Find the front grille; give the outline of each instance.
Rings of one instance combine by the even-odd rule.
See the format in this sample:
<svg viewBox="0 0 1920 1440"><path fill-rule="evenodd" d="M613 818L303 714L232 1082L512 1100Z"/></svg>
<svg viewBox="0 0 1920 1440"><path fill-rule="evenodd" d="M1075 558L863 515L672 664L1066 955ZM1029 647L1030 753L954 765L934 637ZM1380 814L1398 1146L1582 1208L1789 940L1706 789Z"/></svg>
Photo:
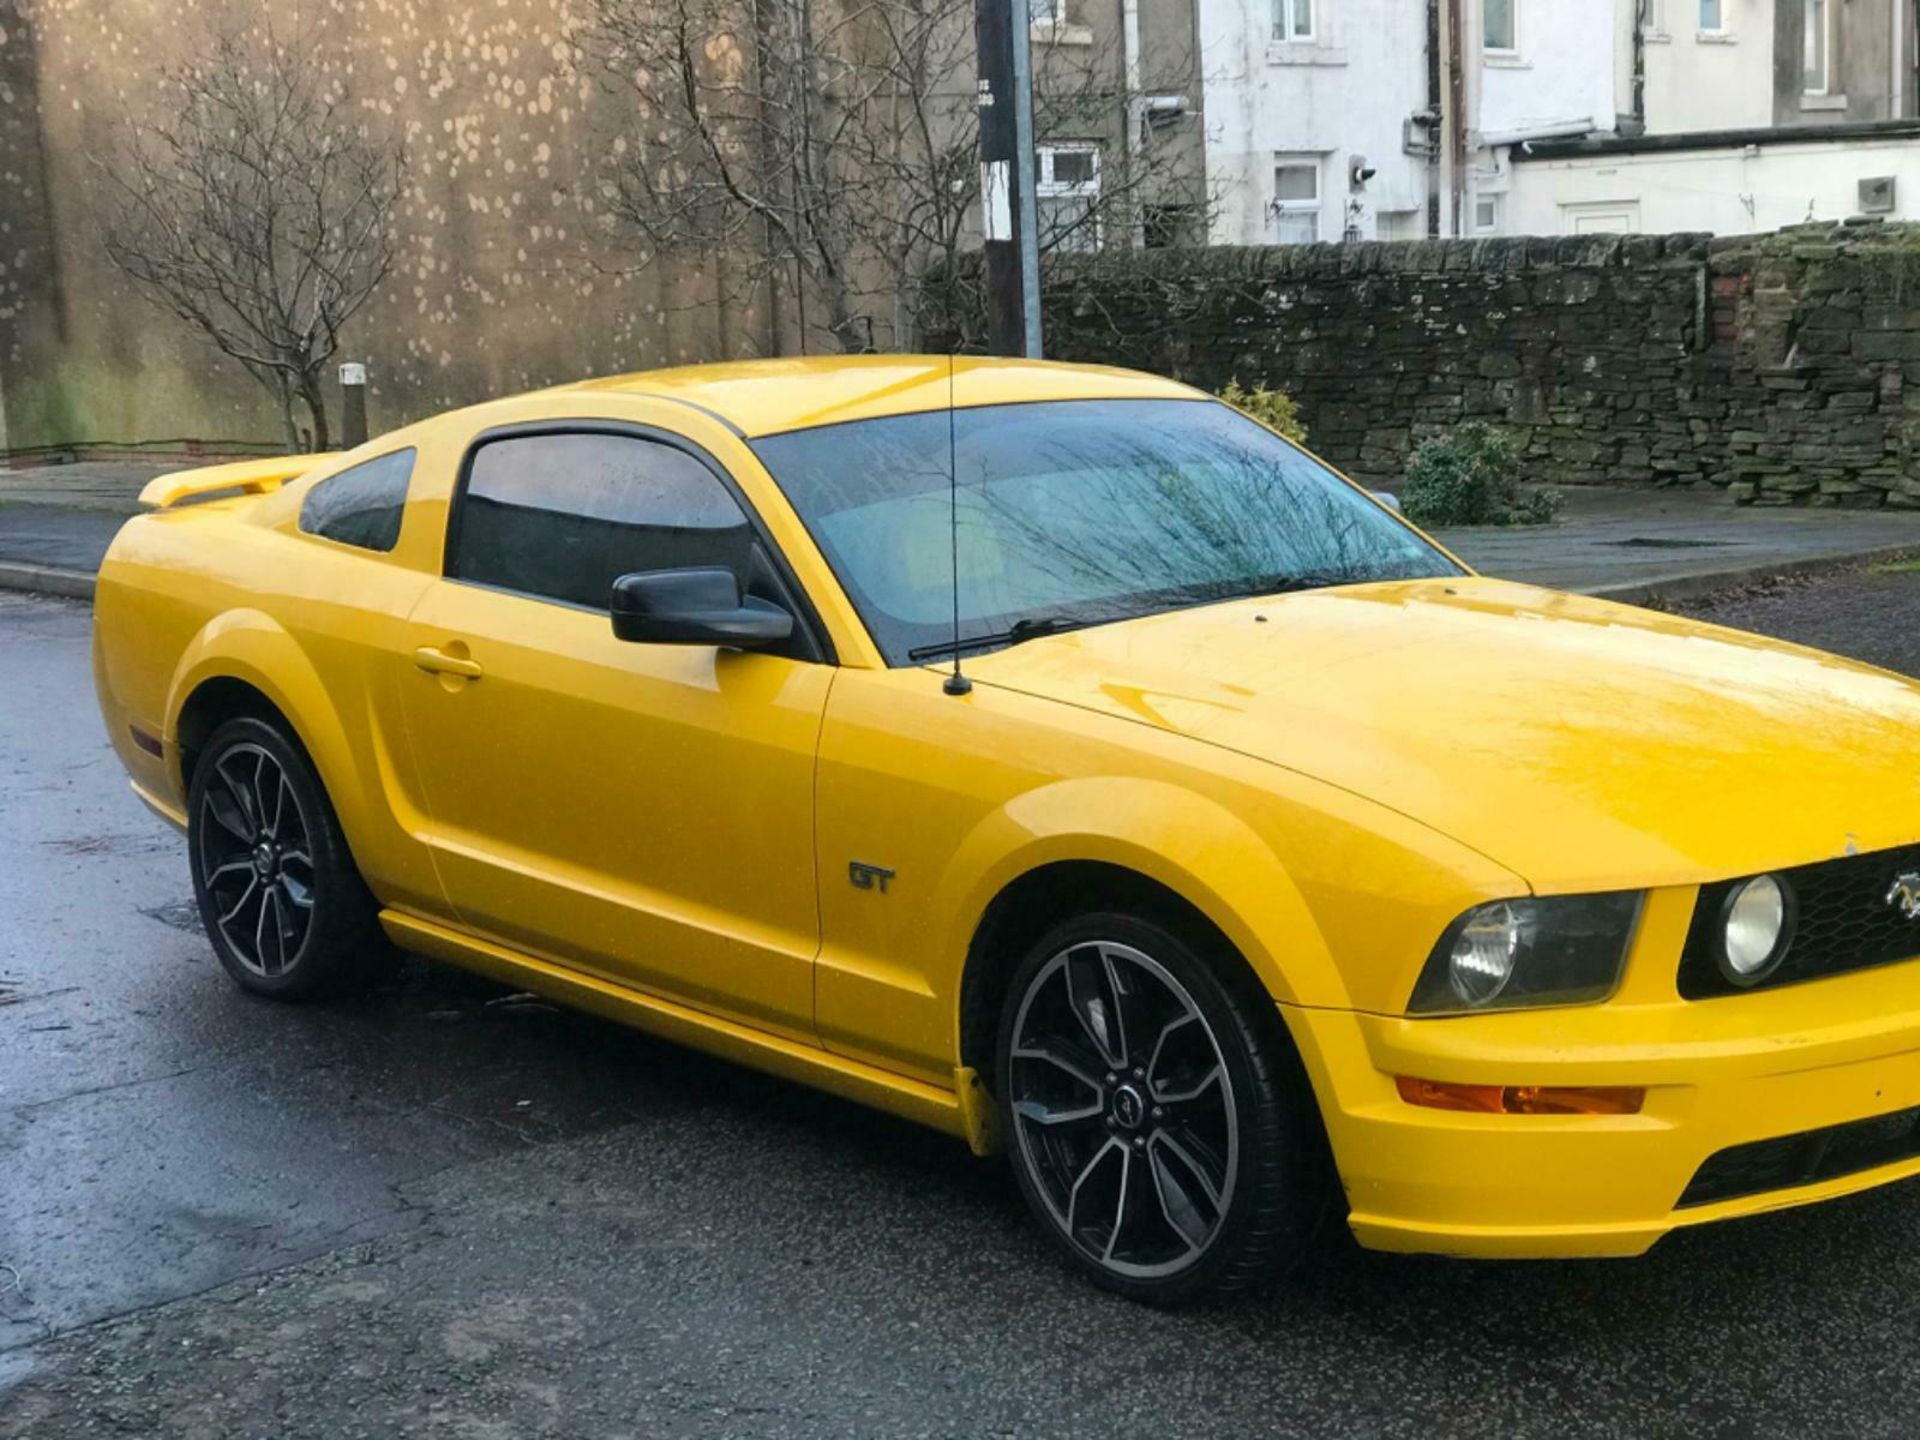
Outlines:
<svg viewBox="0 0 1920 1440"><path fill-rule="evenodd" d="M1920 871L1920 844L1837 859L1776 872L1789 882L1797 901L1797 922L1786 957L1773 973L1755 987L1736 987L1721 974L1716 957L1724 904L1738 880L1702 886L1680 964L1679 991L1684 998L1695 999L1803 982L1920 956L1920 922L1906 918L1887 898L1897 876Z"/></svg>
<svg viewBox="0 0 1920 1440"><path fill-rule="evenodd" d="M1920 1155L1920 1106L1885 1115L1802 1133L1738 1145L1715 1153L1702 1164L1681 1196L1677 1207L1686 1208L1839 1178Z"/></svg>

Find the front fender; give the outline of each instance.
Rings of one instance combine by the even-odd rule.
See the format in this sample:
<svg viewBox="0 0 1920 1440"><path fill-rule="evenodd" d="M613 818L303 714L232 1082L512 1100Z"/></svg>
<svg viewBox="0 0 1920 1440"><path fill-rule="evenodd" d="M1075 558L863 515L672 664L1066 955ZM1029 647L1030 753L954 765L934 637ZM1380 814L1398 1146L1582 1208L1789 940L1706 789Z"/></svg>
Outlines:
<svg viewBox="0 0 1920 1440"><path fill-rule="evenodd" d="M1166 781L1135 777L1101 777L1064 780L1022 793L975 825L955 854L934 901L944 922L939 933L957 937L958 952L947 958L958 976L973 937L993 900L1021 877L1052 863L1089 861L1111 864L1141 874L1177 894L1207 917L1245 958L1268 993L1281 1002L1336 1006L1350 1003L1325 938L1275 849L1245 820L1216 801Z"/></svg>

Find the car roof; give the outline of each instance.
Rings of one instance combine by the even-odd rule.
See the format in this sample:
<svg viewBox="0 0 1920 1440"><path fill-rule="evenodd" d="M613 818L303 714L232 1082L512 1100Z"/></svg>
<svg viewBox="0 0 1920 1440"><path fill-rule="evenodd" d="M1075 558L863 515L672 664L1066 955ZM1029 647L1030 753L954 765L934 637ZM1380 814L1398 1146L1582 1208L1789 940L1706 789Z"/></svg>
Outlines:
<svg viewBox="0 0 1920 1440"><path fill-rule="evenodd" d="M745 436L756 437L862 419L943 410L951 403L960 408L1051 400L1092 399L1197 398L1199 391L1159 376L1111 367L985 357L932 355L852 355L769 359L672 368L597 379L557 388L575 392L613 392L672 399L707 409Z"/></svg>

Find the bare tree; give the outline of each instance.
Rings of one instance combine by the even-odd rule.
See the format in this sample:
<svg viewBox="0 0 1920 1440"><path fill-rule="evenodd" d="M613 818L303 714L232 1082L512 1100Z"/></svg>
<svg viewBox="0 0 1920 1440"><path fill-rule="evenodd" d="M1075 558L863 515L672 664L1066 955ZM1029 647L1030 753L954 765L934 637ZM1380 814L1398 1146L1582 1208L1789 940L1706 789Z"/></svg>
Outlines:
<svg viewBox="0 0 1920 1440"><path fill-rule="evenodd" d="M194 60L163 77L168 108L154 120L129 122L118 152L101 161L111 203L105 252L146 298L198 329L211 344L241 364L276 400L290 450L302 449L296 399L310 418L312 448L327 449L330 432L322 387L323 370L339 348L341 330L389 274L395 256L394 211L406 168L401 144L366 130L337 84L319 74L309 45L224 31L212 35Z"/></svg>
<svg viewBox="0 0 1920 1440"><path fill-rule="evenodd" d="M773 351L790 349L781 321L791 319L801 349L822 339L844 351L909 346L916 340L928 273L960 274L953 262L971 239L979 188L972 0L588 0L587 47L632 125L610 148L600 184L616 238L640 267L665 259L723 261L721 305L761 316ZM1070 65L1042 69L1049 82L1036 95L1036 130L1042 137L1102 134L1119 115L1143 124L1118 89L1111 57L1083 53ZM1152 152L1111 169L1090 202L1043 235L1043 245L1079 248L1098 233L1127 234L1141 194L1175 182L1176 152Z"/></svg>

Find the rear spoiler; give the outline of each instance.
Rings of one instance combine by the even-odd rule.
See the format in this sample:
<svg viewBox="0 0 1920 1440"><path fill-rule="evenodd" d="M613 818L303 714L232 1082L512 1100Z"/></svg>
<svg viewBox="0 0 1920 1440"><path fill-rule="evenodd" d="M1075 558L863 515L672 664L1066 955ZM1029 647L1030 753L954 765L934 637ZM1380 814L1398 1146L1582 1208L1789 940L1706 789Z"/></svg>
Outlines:
<svg viewBox="0 0 1920 1440"><path fill-rule="evenodd" d="M323 454L277 456L199 468L160 475L146 485L138 496L142 505L155 509L166 509L188 498L229 490L258 495L270 493L331 457Z"/></svg>

